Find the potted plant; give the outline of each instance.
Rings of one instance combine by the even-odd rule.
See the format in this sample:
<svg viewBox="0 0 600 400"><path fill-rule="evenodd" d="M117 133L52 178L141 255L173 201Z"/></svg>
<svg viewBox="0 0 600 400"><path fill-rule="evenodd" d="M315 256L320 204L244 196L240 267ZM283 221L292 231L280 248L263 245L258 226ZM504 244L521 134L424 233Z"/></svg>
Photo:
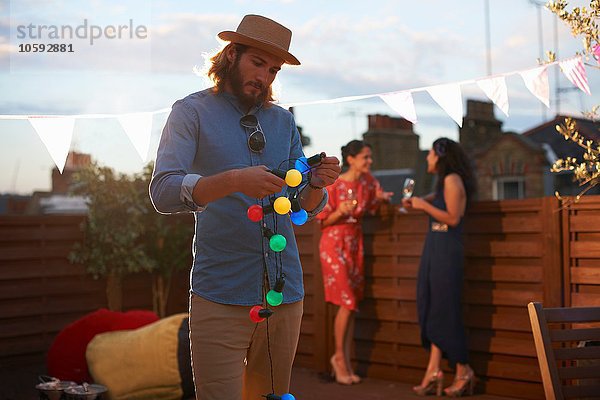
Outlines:
<svg viewBox="0 0 600 400"><path fill-rule="evenodd" d="M130 177L124 174L116 174L112 169L93 163L90 166L78 172L74 178L73 193L87 197L88 213L87 219L82 225L85 240L75 244L69 258L71 262L83 264L88 272L92 273L95 277L107 277L108 309L118 311L122 311L122 279L125 274L154 269L154 260L147 255L146 246L142 239L145 228L147 213L146 204L147 192L142 194L138 187L143 178L139 176Z"/></svg>

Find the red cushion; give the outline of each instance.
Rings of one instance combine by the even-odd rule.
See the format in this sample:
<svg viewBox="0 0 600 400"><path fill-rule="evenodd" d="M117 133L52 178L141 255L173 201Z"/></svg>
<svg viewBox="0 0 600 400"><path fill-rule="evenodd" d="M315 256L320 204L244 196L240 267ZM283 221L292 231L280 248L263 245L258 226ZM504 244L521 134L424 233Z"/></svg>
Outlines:
<svg viewBox="0 0 600 400"><path fill-rule="evenodd" d="M47 358L47 370L49 375L59 379L75 381L79 383L93 381L88 371L85 355L87 346L96 334L110 331L136 329L156 321L160 318L152 311L140 310L134 310L126 312L116 312L105 309L101 309L86 315L65 327L55 338L49 350Z"/></svg>

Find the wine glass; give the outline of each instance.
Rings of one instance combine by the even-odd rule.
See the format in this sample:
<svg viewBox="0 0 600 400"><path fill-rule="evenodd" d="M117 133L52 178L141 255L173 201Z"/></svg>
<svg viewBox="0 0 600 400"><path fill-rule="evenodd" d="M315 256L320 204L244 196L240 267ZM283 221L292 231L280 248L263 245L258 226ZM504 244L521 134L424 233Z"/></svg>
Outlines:
<svg viewBox="0 0 600 400"><path fill-rule="evenodd" d="M414 179L410 178L406 178L404 182L402 193L402 194L403 199L408 199L412 197L414 190L415 183ZM403 213L407 213L408 212L402 205L399 209L399 212Z"/></svg>
<svg viewBox="0 0 600 400"><path fill-rule="evenodd" d="M355 208L358 202L356 198L356 194L354 190L351 188L347 188L346 200L351 202L353 206L353 208ZM347 220L347 222L351 222L352 223L357 222L357 219L350 215Z"/></svg>

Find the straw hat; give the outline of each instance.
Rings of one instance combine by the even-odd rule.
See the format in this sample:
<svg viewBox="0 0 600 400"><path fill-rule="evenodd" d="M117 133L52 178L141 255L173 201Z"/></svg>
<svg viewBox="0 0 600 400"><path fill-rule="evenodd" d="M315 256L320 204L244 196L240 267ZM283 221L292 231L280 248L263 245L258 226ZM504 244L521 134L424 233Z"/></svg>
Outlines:
<svg viewBox="0 0 600 400"><path fill-rule="evenodd" d="M299 60L288 52L290 44L292 33L289 29L278 23L268 18L258 15L246 15L240 23L236 31L224 31L219 33L218 37L223 40L258 48L278 57L284 60L287 64L300 65Z"/></svg>

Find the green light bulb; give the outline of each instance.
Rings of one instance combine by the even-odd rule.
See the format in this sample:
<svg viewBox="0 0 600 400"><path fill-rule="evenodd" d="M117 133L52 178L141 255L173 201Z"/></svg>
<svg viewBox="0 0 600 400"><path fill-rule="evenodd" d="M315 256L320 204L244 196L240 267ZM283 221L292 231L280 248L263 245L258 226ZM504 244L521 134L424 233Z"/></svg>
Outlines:
<svg viewBox="0 0 600 400"><path fill-rule="evenodd" d="M266 295L266 299L269 305L273 306L277 306L281 304L283 300L283 294L274 290L270 290Z"/></svg>
<svg viewBox="0 0 600 400"><path fill-rule="evenodd" d="M285 237L280 234L275 234L270 238L269 242L270 248L275 252L280 252L284 250L286 246L287 242Z"/></svg>

